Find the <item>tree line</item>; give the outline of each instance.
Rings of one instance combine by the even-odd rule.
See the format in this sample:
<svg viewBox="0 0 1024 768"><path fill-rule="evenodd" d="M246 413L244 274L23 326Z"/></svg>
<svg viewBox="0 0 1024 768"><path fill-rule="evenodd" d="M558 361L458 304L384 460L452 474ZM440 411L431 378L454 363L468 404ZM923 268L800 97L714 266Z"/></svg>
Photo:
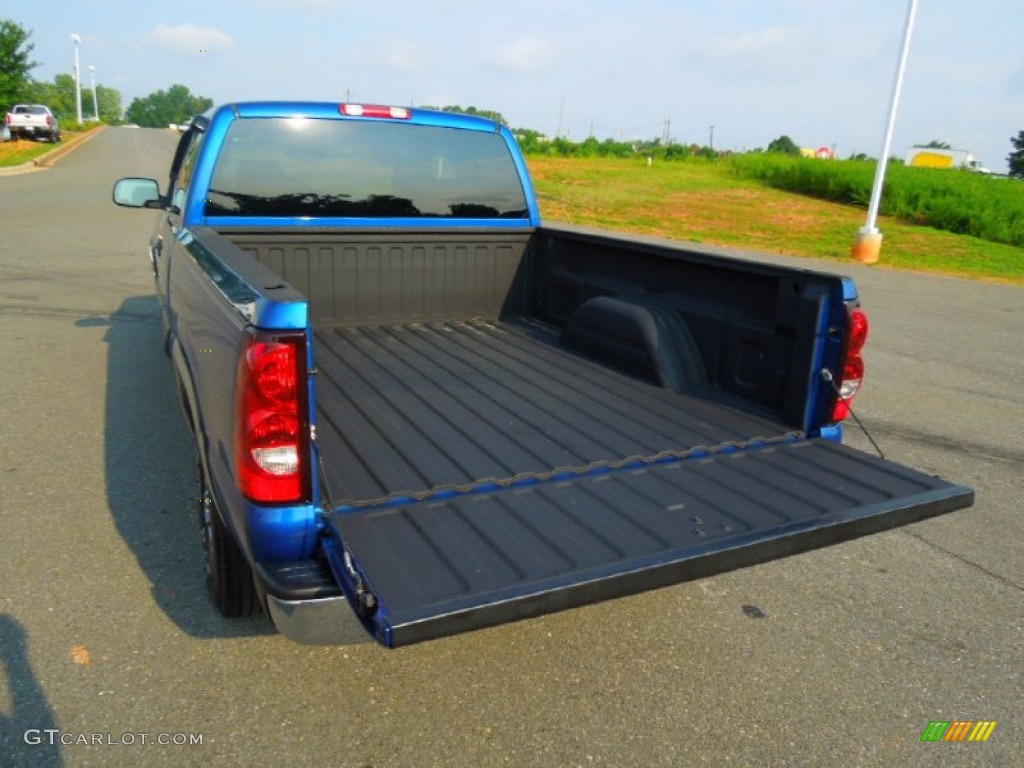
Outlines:
<svg viewBox="0 0 1024 768"><path fill-rule="evenodd" d="M5 113L16 103L34 103L47 105L63 124L74 123L77 119L77 112L75 80L73 74L57 74L52 83L32 79L31 72L39 64L30 58L35 45L30 41L31 33L16 22L8 19L0 19L0 107ZM98 119L104 122L115 122L122 118L121 95L117 90L100 85L95 88L95 99L92 88L81 86L81 112L84 120Z"/></svg>
<svg viewBox="0 0 1024 768"><path fill-rule="evenodd" d="M76 118L75 82L72 74L58 74L52 83L34 81L29 74L39 64L30 59L34 46L30 39L32 33L13 20L0 19L0 110L6 113L15 103L38 103L48 105L62 123L70 123ZM185 85L176 84L165 90L159 90L145 97L133 99L122 115L122 98L118 90L100 85L96 87L95 101L91 88L81 88L82 115L87 119L94 118L107 123L126 121L145 127L165 127L170 124L179 124L213 106L212 99L192 94ZM578 143L563 137L548 139L539 132L528 129L517 129L515 133L522 149L528 154L591 157L598 156L627 157L639 155L661 159L685 159L692 156L717 157L720 153L706 146L663 143L659 140L623 142L608 139L602 142L592 136ZM1009 140L1013 149L1007 158L1010 176L1024 178L1024 129ZM473 107L444 106L424 108L482 116L508 125L501 112ZM800 148L787 134L773 140L764 151L799 156ZM925 146L948 148L948 144L934 140ZM867 159L860 156L851 159Z"/></svg>
<svg viewBox="0 0 1024 768"><path fill-rule="evenodd" d="M193 95L185 85L176 84L165 90L159 90L143 98L137 98L132 101L125 114L126 121L145 127L165 127L171 124L180 124L192 117L207 111L213 106L213 100L209 98Z"/></svg>
<svg viewBox="0 0 1024 768"><path fill-rule="evenodd" d="M77 121L76 84L73 74L63 73L55 76L53 82L36 81L30 74L40 64L30 58L35 45L31 42L31 32L13 20L0 19L0 111L6 113L15 104L26 103L47 105L62 124L67 126ZM176 84L165 90L159 90L147 96L133 99L125 110L120 91L101 85L96 86L94 99L92 88L80 86L82 118L87 122L94 119L110 124L125 122L134 123L144 127L164 127L185 122L188 118L206 111L214 104L210 98L193 95L185 85Z"/></svg>

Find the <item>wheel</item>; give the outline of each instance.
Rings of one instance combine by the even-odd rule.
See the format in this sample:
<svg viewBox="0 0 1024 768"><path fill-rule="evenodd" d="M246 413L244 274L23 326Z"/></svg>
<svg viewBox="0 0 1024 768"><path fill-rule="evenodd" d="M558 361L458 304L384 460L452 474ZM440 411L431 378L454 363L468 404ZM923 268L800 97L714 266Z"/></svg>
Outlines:
<svg viewBox="0 0 1024 768"><path fill-rule="evenodd" d="M260 605L254 583L251 569L235 539L223 521L210 493L201 464L197 460L197 490L199 519L205 553L207 589L212 602L222 616L229 618L238 618L252 616L260 612Z"/></svg>

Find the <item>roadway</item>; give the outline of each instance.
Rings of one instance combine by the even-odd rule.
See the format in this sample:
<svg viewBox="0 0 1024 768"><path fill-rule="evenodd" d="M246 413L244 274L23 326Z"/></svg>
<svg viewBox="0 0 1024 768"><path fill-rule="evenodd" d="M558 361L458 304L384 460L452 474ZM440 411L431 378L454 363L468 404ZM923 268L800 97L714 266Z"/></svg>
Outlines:
<svg viewBox="0 0 1024 768"><path fill-rule="evenodd" d="M112 181L127 174L165 178L175 136L165 130L108 129L49 169L0 178L0 681L0 765L435 766L770 766L1018 765L1024 741L1024 514L1024 501L1024 288L842 264L858 282L873 325L867 356L868 378L856 410L890 458L976 488L975 507L882 535L660 591L394 651L368 644L305 648L274 635L263 618L238 623L220 619L206 601L201 548L192 500L192 451L161 342L145 246L156 214L115 208L109 201ZM985 744L920 743L930 720L995 720L999 723ZM160 733L173 740L201 738L202 744L159 746ZM871 447L853 428L849 441Z"/></svg>

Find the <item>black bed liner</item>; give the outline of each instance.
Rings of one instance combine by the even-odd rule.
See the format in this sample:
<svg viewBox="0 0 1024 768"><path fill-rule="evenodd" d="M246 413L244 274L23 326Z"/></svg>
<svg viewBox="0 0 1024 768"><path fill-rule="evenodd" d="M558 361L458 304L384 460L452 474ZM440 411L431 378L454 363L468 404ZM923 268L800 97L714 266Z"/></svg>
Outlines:
<svg viewBox="0 0 1024 768"><path fill-rule="evenodd" d="M477 321L362 328L318 329L315 335L318 373L318 430L329 493L334 503L364 502L399 493L415 493L446 485L458 485L612 461L703 448L714 450L725 444L773 439L792 432L780 423L714 399L709 393L699 396L676 393L617 372L559 347L555 334L543 325L527 321L499 322Z"/></svg>
<svg viewBox="0 0 1024 768"><path fill-rule="evenodd" d="M326 550L338 581L355 581L373 596L365 617L383 643L393 647L659 587L831 544L971 505L974 491L825 440L810 440L779 422L707 393L690 395L669 391L602 366L558 346L556 333L534 321L475 321L318 329L315 336L318 373L318 440L324 459L324 478L334 507L327 520L340 545ZM498 490L480 481L501 480ZM430 496L441 488L451 497ZM653 460L668 451L665 463Z"/></svg>

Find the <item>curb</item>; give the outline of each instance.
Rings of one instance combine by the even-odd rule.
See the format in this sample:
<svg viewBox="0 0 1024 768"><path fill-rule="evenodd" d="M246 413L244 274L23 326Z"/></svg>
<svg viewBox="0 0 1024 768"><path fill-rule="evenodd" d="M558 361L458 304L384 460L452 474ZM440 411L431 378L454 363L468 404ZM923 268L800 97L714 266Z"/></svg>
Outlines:
<svg viewBox="0 0 1024 768"><path fill-rule="evenodd" d="M106 130L109 126L103 125L78 136L34 159L20 165L0 168L0 176L16 175L33 172L51 167L64 157L98 134Z"/></svg>

